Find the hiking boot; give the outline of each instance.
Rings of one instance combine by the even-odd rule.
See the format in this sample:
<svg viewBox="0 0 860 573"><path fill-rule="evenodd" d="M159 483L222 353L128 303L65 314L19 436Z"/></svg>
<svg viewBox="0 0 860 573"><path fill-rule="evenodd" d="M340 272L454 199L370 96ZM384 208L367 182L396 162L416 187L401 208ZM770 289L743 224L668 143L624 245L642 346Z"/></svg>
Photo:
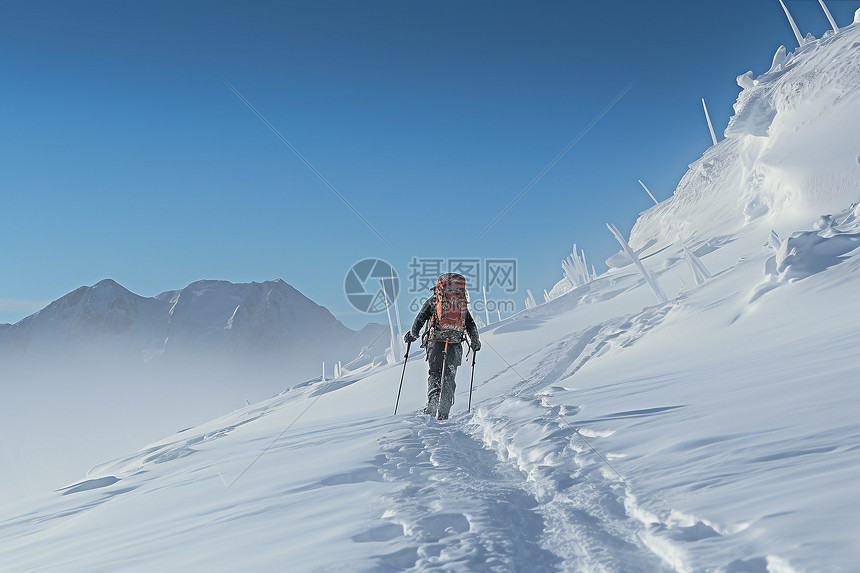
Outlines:
<svg viewBox="0 0 860 573"><path fill-rule="evenodd" d="M435 395L428 398L428 402L423 411L423 413L431 416L435 416L437 412L438 408L438 395Z"/></svg>

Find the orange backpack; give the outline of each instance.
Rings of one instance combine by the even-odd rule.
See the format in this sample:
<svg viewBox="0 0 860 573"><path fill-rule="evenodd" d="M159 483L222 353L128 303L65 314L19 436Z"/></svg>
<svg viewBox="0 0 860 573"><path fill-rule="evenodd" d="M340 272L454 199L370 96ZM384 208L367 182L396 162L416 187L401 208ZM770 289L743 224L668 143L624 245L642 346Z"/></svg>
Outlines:
<svg viewBox="0 0 860 573"><path fill-rule="evenodd" d="M431 320L430 331L430 338L439 341L448 340L452 343L460 343L464 339L466 315L468 303L466 289L466 280L462 275L455 273L446 273L439 277L435 290L435 295L436 310Z"/></svg>

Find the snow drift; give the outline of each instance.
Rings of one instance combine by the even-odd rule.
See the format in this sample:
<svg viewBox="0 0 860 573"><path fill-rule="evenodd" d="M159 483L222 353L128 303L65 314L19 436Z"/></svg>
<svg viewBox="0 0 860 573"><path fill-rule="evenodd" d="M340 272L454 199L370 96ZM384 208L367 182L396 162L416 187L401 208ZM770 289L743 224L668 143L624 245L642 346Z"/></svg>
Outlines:
<svg viewBox="0 0 860 573"><path fill-rule="evenodd" d="M821 40L808 43L787 56L781 46L770 70L753 80L751 71L741 76L738 82L743 88L734 107L735 113L725 131L726 138L705 152L702 158L691 164L671 198L642 214L631 232L630 243L635 250L653 253L672 244L678 235L699 245L736 231L751 221L759 219L782 235L808 225L821 215L838 213L860 199L860 134L850 127L860 118L860 58L858 53L856 25L835 34L829 30ZM612 257L608 265L625 264L626 257Z"/></svg>

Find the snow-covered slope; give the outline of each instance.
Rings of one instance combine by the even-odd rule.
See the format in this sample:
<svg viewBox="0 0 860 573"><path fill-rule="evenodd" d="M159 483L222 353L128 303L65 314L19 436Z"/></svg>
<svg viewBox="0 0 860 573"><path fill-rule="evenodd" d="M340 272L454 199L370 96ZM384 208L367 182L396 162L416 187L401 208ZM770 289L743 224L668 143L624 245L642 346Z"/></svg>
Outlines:
<svg viewBox="0 0 860 573"><path fill-rule="evenodd" d="M643 214L631 232L630 245L637 250L646 249L646 255L674 243L679 236L692 243L719 242L721 235L734 232L752 221L771 227L781 236L807 226L821 215L838 213L860 198L860 131L851 128L860 118L860 51L857 44L857 28L855 24L837 35L830 31L820 40L808 43L787 56L783 47L776 54L772 69L753 80L751 72L739 77L738 82L743 88L735 105L735 114L725 132L726 138L704 154L683 177L673 197Z"/></svg>
<svg viewBox="0 0 860 573"><path fill-rule="evenodd" d="M855 162L860 150L857 81L827 86L859 51L860 26L854 25L798 51L780 74L768 73L741 94L738 114L749 114L746 125L769 125L766 133L735 132L692 165L673 198L641 215L629 240L671 300L660 304L635 266L621 263L591 283L483 330L471 412L467 412L469 364L461 368L452 420L440 423L418 413L424 401L426 370L417 351L407 365L400 414L392 416L401 366L369 366L332 381L311 381L93 468L89 475L64 489L4 510L0 525L0 561L10 571L393 571L400 570L501 571L735 572L856 571L860 556L860 416L860 323L855 319L860 271L860 196ZM712 277L697 285L676 242L678 232ZM759 101L782 101L771 118L768 105L742 106L748 89L772 90ZM818 69L807 91L791 89L811 67ZM813 151L827 157L827 170L807 158Z"/></svg>

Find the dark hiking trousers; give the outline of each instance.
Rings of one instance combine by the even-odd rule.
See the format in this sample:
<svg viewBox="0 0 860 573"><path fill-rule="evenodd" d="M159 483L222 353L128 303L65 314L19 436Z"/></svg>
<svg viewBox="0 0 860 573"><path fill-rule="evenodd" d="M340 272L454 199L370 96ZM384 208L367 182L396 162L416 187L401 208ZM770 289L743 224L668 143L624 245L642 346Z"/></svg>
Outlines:
<svg viewBox="0 0 860 573"><path fill-rule="evenodd" d="M461 343L449 343L446 359L445 341L440 342L430 342L427 357L429 365L428 388L428 402L424 412L434 416L438 413L438 419L447 419L451 407L453 403L455 388L456 390L455 378L457 367L461 365L463 352ZM443 361L446 371L443 384L442 379Z"/></svg>

